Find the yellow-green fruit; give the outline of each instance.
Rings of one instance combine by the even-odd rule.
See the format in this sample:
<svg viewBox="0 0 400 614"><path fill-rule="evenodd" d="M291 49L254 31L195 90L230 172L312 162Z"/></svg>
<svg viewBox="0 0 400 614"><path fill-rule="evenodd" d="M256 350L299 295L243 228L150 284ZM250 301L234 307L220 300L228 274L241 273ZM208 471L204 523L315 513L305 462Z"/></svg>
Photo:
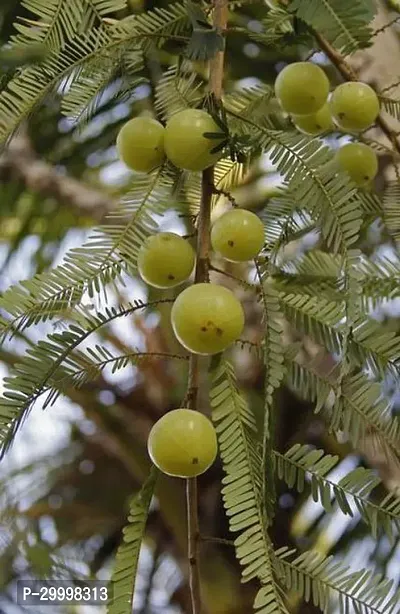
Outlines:
<svg viewBox="0 0 400 614"><path fill-rule="evenodd" d="M249 211L241 209L232 209L221 216L213 225L211 232L211 241L213 249L226 259L233 262L244 262L255 258L263 246L265 238L264 231L264 227L258 216Z"/></svg>
<svg viewBox="0 0 400 614"><path fill-rule="evenodd" d="M164 137L165 129L162 124L152 118L144 117L139 117L129 120L121 129L117 138L117 149L121 160L130 168L135 171L147 173L153 170L162 164L165 158L164 145Z"/></svg>
<svg viewBox="0 0 400 614"><path fill-rule="evenodd" d="M217 133L221 133L220 129L209 114L203 110L189 109L174 114L167 123L165 133L165 152L170 161L178 168L193 171L201 171L216 163L221 156L221 152L212 154L211 150L217 146L224 139L218 140L204 137L204 133L210 132Z"/></svg>
<svg viewBox="0 0 400 614"><path fill-rule="evenodd" d="M209 283L200 283L189 287L179 294L174 303L171 313L172 327L177 338L184 347L191 352L204 355L216 354L224 350L241 335L244 325L244 314L241 304L230 290L222 286Z"/></svg>
<svg viewBox="0 0 400 614"><path fill-rule="evenodd" d="M336 154L336 158L341 168L348 173L351 179L359 186L366 186L376 176L378 169L378 161L376 153L368 146L362 143L349 143L340 148Z"/></svg>
<svg viewBox="0 0 400 614"><path fill-rule="evenodd" d="M321 109L314 114L308 115L292 115L292 119L297 129L305 134L317 136L324 133L333 131L335 127L332 117L329 105L326 103Z"/></svg>
<svg viewBox="0 0 400 614"><path fill-rule="evenodd" d="M377 96L374 90L367 84L360 82L347 82L338 86L333 93L330 102L331 111L334 120L341 129L351 132L360 132L368 128L375 122L380 110L380 104Z"/></svg>
<svg viewBox="0 0 400 614"><path fill-rule="evenodd" d="M195 477L205 472L215 460L217 452L217 440L215 430L210 420L198 411L183 408L170 411L157 421L151 430L148 440L148 450L153 463L163 472L171 476L185 478Z"/></svg>
<svg viewBox="0 0 400 614"><path fill-rule="evenodd" d="M310 62L297 62L287 66L279 73L275 83L275 93L283 109L288 113L299 115L308 115L316 112L323 107L327 100L329 92L329 80L322 68Z"/></svg>
<svg viewBox="0 0 400 614"><path fill-rule="evenodd" d="M195 253L191 245L184 239L175 233L167 232L163 232L148 237L140 249L138 256L138 267L139 273L143 280L150 285L159 288L170 288L179 285L189 278L194 266L195 260Z"/></svg>

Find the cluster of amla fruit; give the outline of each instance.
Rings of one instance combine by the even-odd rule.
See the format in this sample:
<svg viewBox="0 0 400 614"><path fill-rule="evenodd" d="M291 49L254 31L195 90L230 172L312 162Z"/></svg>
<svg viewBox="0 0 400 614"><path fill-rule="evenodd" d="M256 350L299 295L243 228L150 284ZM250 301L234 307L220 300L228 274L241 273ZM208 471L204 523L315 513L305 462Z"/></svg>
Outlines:
<svg viewBox="0 0 400 614"><path fill-rule="evenodd" d="M213 283L196 283L186 288L176 297L171 312L171 323L177 339L190 352L202 355L212 355L223 351L240 336L244 325L244 314L241 304L232 292L223 286ZM147 238L138 253L138 270L142 279L151 286L162 289L175 287L189 279L195 265L195 251L187 239L171 232L161 232ZM232 262L245 262L256 257L264 244L264 226L256 214L246 210L234 208L221 215L212 226L210 239L213 250L224 258Z"/></svg>
<svg viewBox="0 0 400 614"><path fill-rule="evenodd" d="M347 82L340 85L333 91L329 100L330 84L328 77L322 68L310 62L296 62L285 67L279 74L275 82L275 94L283 110L290 115L296 128L303 133L316 136L334 131L336 127L349 134L364 132L375 122L380 110L379 100L375 92L369 85L362 82ZM369 184L374 178L378 170L378 162L376 154L369 146L358 142L352 142L340 147L336 154L336 161L341 169L346 171L355 184L361 187Z"/></svg>
<svg viewBox="0 0 400 614"><path fill-rule="evenodd" d="M213 154L211 150L215 147L215 139L208 139L203 135L208 132L217 132L218 128L210 115L200 110L188 109L174 115L164 128L160 123L150 118L138 118L128 121L120 131L117 143L120 156L125 163L136 171L149 172L162 163L166 157L179 168L195 171L203 170L216 162L220 154ZM245 319L242 305L233 293L225 287L214 283L196 283L186 288L176 297L171 312L171 324L177 338L184 348L195 354L210 355L222 352L241 335ZM199 412L184 408L167 412L153 427L148 438L148 448L150 456L156 466L166 474L178 477L194 477L206 471L214 461L217 453L217 442L214 427L208 418ZM187 281L193 272L196 257L194 249L188 240L172 232L160 232L147 238L138 253L138 270L141 277L148 285L162 289L173 288ZM224 258L232 262L244 262L255 258L264 244L264 227L257 215L244 209L234 208L220 216L212 226L210 239L213 250Z"/></svg>
<svg viewBox="0 0 400 614"><path fill-rule="evenodd" d="M171 312L172 327L179 342L193 354L212 355L223 351L241 335L245 319L242 305L230 289L215 283L198 283L187 287L175 299ZM166 474L178 477L194 477L206 471L214 461L217 453L217 441L213 426L209 419L201 413L187 409L177 409L167 413L153 426L148 441L149 454L155 465ZM190 277L195 263L195 252L188 240L174 233L162 232L148 237L138 253L138 269L142 279L150 285L159 288L170 288L181 284ZM254 213L240 209L232 209L221 216L213 225L211 231L211 245L216 252L232 262L243 262L255 257L262 248L264 241L264 228L262 222Z"/></svg>
<svg viewBox="0 0 400 614"><path fill-rule="evenodd" d="M221 139L210 139L203 135L210 133L217 134L221 132L211 115L201 109L186 109L175 114L170 118L165 127L158 121L149 117L140 117L129 120L121 129L117 138L117 147L120 157L129 168L138 172L150 172L159 166L168 158L177 168L194 172L202 171L216 163L222 154L212 152L225 137L221 133Z"/></svg>
<svg viewBox="0 0 400 614"><path fill-rule="evenodd" d="M187 287L175 299L171 312L172 327L179 342L193 354L212 355L223 351L241 335L245 319L242 305L230 289L215 283L198 283ZM194 477L206 471L215 460L217 449L216 435L212 423L205 415L189 409L177 409L167 413L152 427L148 442L149 454L155 465L166 474L178 477ZM190 277L195 263L195 250L185 238L170 232L162 232L148 237L138 253L138 269L142 279L150 285L159 288L169 288L180 285ZM264 242L264 228L260 219L252 212L236 208L230 210L217 219L211 230L211 244L215 252L233 262L243 262L256 257Z"/></svg>

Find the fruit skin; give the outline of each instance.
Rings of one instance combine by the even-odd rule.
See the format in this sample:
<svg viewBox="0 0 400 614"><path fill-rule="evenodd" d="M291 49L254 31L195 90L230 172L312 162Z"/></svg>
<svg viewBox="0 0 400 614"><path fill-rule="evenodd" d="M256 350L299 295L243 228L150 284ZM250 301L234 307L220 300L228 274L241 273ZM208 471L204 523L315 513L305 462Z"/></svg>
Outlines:
<svg viewBox="0 0 400 614"><path fill-rule="evenodd" d="M292 115L292 119L297 129L304 134L316 136L328 132L332 132L335 128L329 105L326 103L321 109L314 114L306 115Z"/></svg>
<svg viewBox="0 0 400 614"><path fill-rule="evenodd" d="M315 113L323 107L327 100L329 92L329 80L322 68L310 62L296 62L287 66L279 73L275 82L275 93L283 109L288 113L300 115L307 115Z"/></svg>
<svg viewBox="0 0 400 614"><path fill-rule="evenodd" d="M174 332L179 342L189 351L196 354L209 355L221 352L240 336L244 326L244 313L241 304L230 290L220 285L208 283L200 283L191 286L182 291L174 302L171 312L171 321Z"/></svg>
<svg viewBox="0 0 400 614"><path fill-rule="evenodd" d="M138 172L148 173L162 164L165 159L164 140L165 128L157 120L147 117L138 117L128 121L119 132L116 143L119 156L122 161L131 169Z"/></svg>
<svg viewBox="0 0 400 614"><path fill-rule="evenodd" d="M187 109L173 115L167 123L165 131L165 151L168 158L176 167L191 171L201 171L216 163L221 158L221 153L211 154L211 150L217 146L222 140L205 138L203 134L207 132L221 133L221 130L214 121L212 117L205 111L196 109Z"/></svg>
<svg viewBox="0 0 400 614"><path fill-rule="evenodd" d="M376 153L368 146L362 143L348 143L339 149L336 154L336 159L341 168L347 172L352 180L359 186L366 186L376 176L378 169L378 161Z"/></svg>
<svg viewBox="0 0 400 614"><path fill-rule="evenodd" d="M380 110L380 105L379 100L374 90L367 84L360 82L347 82L338 86L333 93L330 102L331 111L335 122L341 129L351 132L360 132L368 128L375 122Z"/></svg>
<svg viewBox="0 0 400 614"><path fill-rule="evenodd" d="M221 216L213 225L211 232L211 242L213 249L226 259L232 262L244 262L256 257L263 245L265 240L264 227L258 216L249 211L241 209L232 209Z"/></svg>
<svg viewBox="0 0 400 614"><path fill-rule="evenodd" d="M198 476L206 471L215 460L217 452L217 439L214 427L209 419L198 411L183 408L170 411L157 421L151 430L148 440L148 452L154 464L163 472L170 476L186 478Z"/></svg>
<svg viewBox="0 0 400 614"><path fill-rule="evenodd" d="M177 234L169 232L162 232L148 237L140 249L138 255L138 267L139 273L143 280L150 285L157 288L170 288L179 285L189 278L194 266L195 260L195 253L193 248L187 241Z"/></svg>

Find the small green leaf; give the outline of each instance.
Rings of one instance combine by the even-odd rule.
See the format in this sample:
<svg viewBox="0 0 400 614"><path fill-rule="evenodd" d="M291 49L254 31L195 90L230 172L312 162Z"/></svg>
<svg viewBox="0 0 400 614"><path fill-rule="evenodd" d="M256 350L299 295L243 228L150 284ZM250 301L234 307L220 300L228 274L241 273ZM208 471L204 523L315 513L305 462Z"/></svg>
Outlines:
<svg viewBox="0 0 400 614"><path fill-rule="evenodd" d="M110 582L112 590L112 603L108 605L107 614L131 614L139 555L144 533L150 505L154 491L158 472L153 466L147 479L144 483L139 493L134 496L130 505L128 517L128 523L123 531L123 541L119 547L116 556L116 561L114 570Z"/></svg>

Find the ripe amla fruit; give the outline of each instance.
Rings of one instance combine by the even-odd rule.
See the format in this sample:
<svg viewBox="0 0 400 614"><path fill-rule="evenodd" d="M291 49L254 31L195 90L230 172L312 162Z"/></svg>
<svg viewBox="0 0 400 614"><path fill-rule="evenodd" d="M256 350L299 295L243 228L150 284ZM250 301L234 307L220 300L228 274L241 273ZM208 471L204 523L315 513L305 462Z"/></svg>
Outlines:
<svg viewBox="0 0 400 614"><path fill-rule="evenodd" d="M378 169L378 161L376 153L368 146L362 143L348 143L338 150L335 157L340 167L347 172L351 179L359 186L366 186L376 176Z"/></svg>
<svg viewBox="0 0 400 614"><path fill-rule="evenodd" d="M283 109L288 113L299 115L308 115L316 112L321 109L326 102L328 97L330 84L328 78L322 68L310 62L297 62L288 65L279 73L275 82L275 94Z"/></svg>
<svg viewBox="0 0 400 614"><path fill-rule="evenodd" d="M341 129L351 132L360 132L368 128L375 122L380 110L380 104L377 96L374 90L368 85L362 82L347 82L338 86L333 93L330 102L331 111L334 120Z"/></svg>
<svg viewBox="0 0 400 614"><path fill-rule="evenodd" d="M329 105L326 103L321 109L314 114L306 115L292 115L292 119L297 129L305 134L317 136L324 133L333 131L335 127Z"/></svg>
<svg viewBox="0 0 400 614"><path fill-rule="evenodd" d="M255 258L263 246L265 238L263 224L257 215L249 211L241 209L232 209L221 216L213 225L211 232L211 243L214 250L228 260L234 262L244 262L249 260Z"/></svg>
<svg viewBox="0 0 400 614"><path fill-rule="evenodd" d="M135 171L147 173L153 170L162 164L165 159L164 144L164 138L165 128L157 120L147 117L138 117L128 121L121 129L117 138L117 148L120 159L130 168Z"/></svg>
<svg viewBox="0 0 400 614"><path fill-rule="evenodd" d="M202 171L217 162L221 156L220 152L212 154L211 151L226 138L222 135L220 139L213 139L205 137L204 134L210 132L217 133L221 133L221 129L217 125L211 116L206 112L202 110L192 109L187 109L173 115L167 123L165 131L165 151L168 158L176 167L191 171Z"/></svg>
<svg viewBox="0 0 400 614"><path fill-rule="evenodd" d="M197 354L208 355L215 354L223 351L241 335L244 325L244 313L241 304L230 290L220 285L208 283L198 283L187 288L180 293L173 305L171 312L171 321L174 332L179 342L189 351Z"/></svg>
<svg viewBox="0 0 400 614"><path fill-rule="evenodd" d="M194 266L195 260L195 253L193 248L187 241L177 234L170 232L162 232L148 237L140 249L138 255L138 267L139 273L143 280L150 285L157 288L170 288L179 285L189 278Z"/></svg>
<svg viewBox="0 0 400 614"><path fill-rule="evenodd" d="M197 476L205 472L215 460L217 452L217 440L215 430L210 420L198 411L183 408L170 411L157 421L151 430L148 440L148 452L154 464L163 472L170 476L188 478Z"/></svg>

